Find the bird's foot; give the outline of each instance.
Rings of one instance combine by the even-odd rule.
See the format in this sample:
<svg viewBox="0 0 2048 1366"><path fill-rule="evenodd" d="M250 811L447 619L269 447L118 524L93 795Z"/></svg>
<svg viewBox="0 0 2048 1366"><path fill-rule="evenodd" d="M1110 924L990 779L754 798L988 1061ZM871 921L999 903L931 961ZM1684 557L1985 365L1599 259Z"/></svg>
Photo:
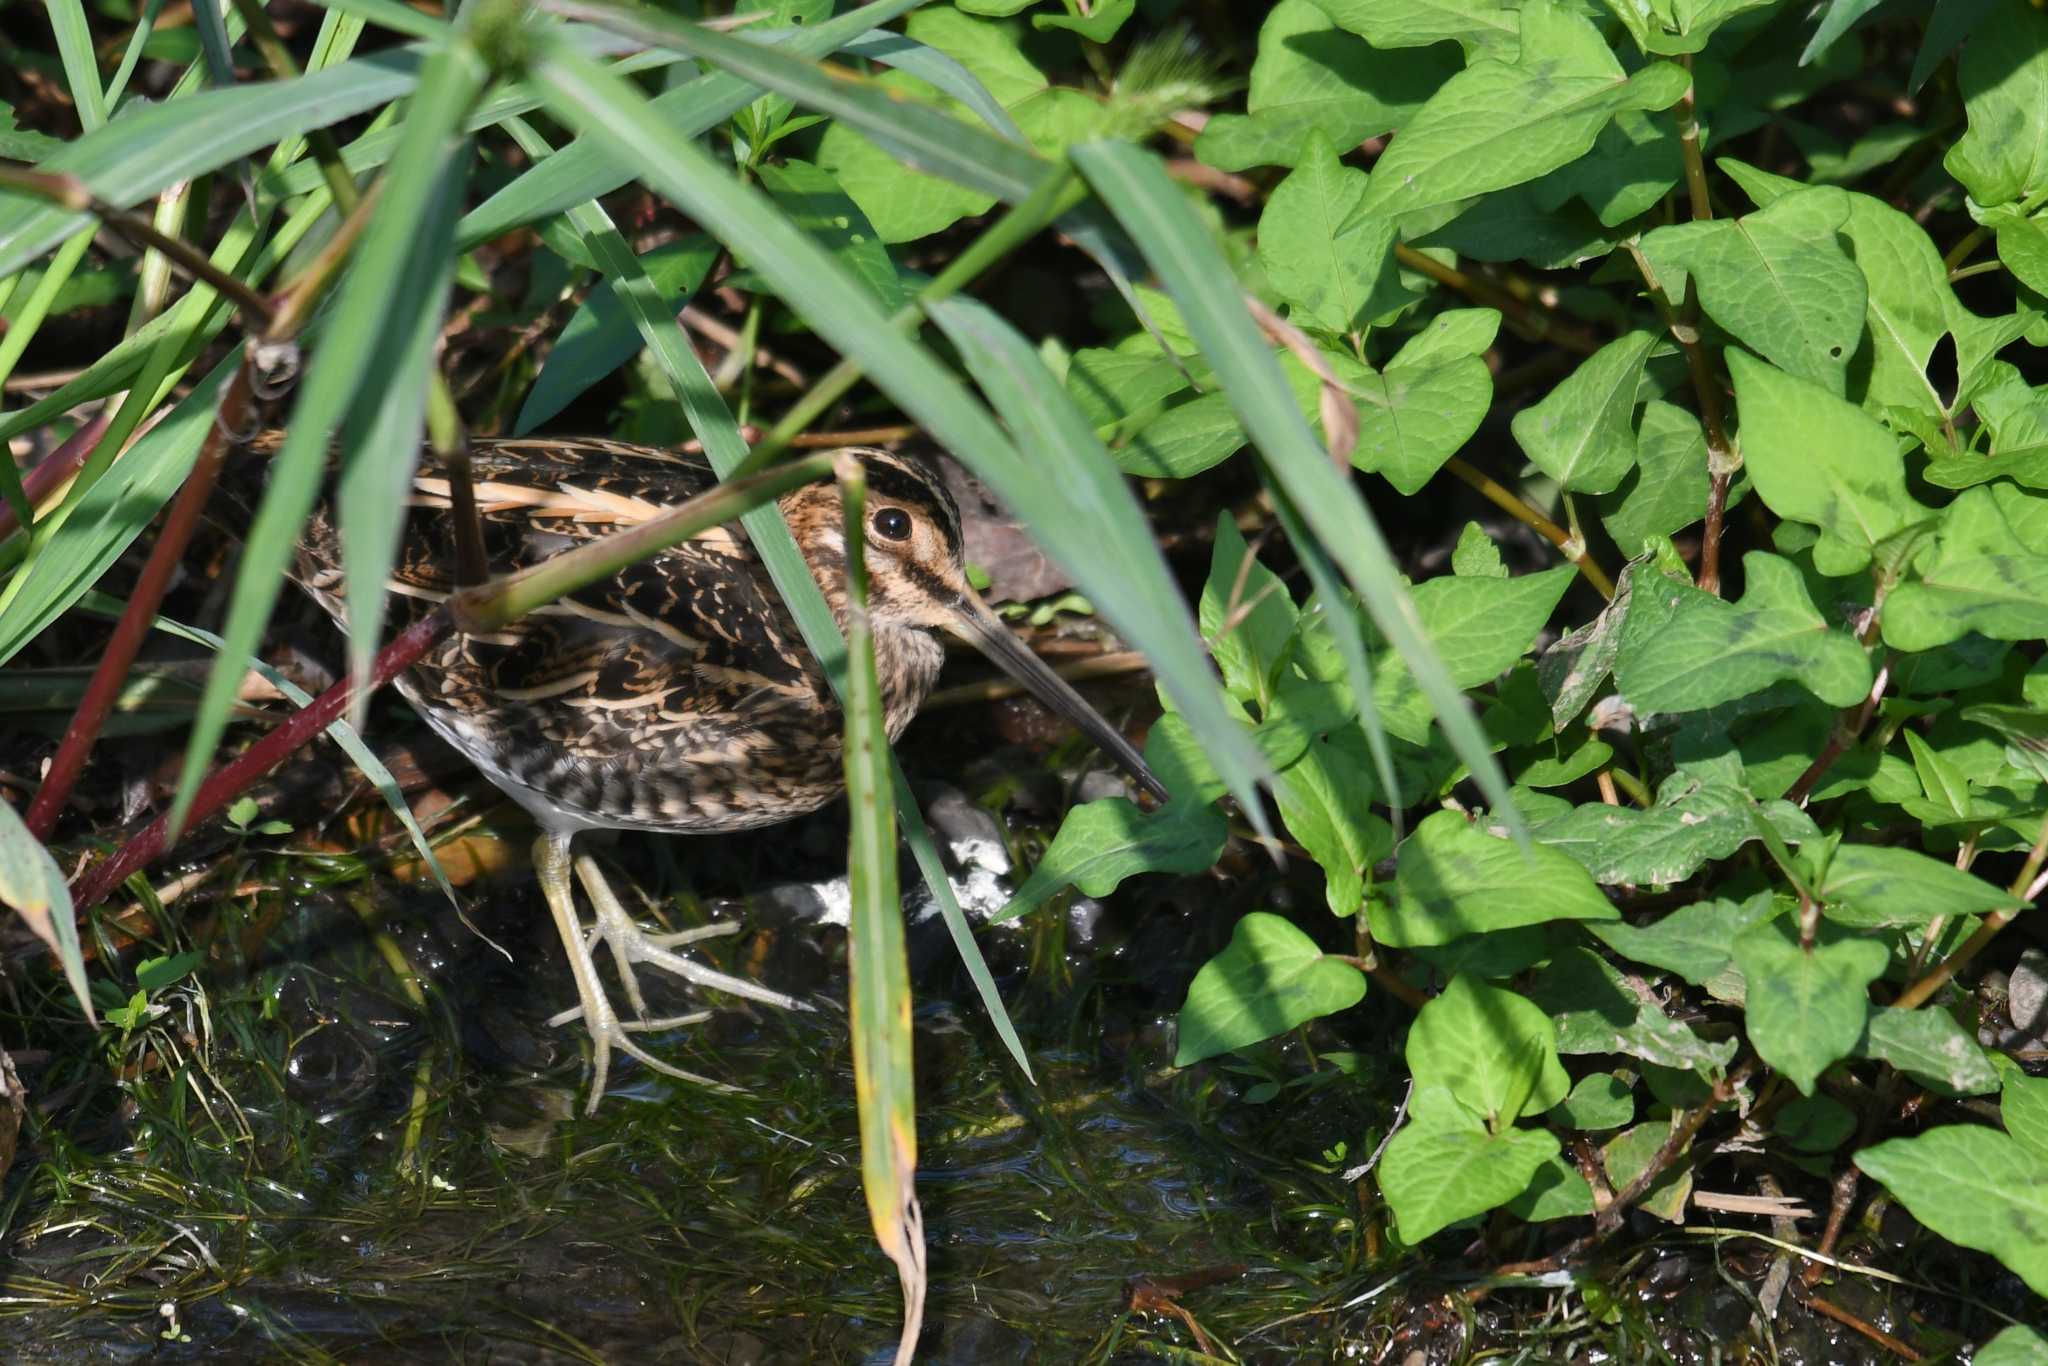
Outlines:
<svg viewBox="0 0 2048 1366"><path fill-rule="evenodd" d="M637 966L644 963L702 986L789 1009L811 1009L803 1002L680 956L672 949L701 939L737 932L738 925L719 925L673 933L649 933L634 921L613 892L598 865L587 856L573 856L573 866L596 910L596 926L586 933L578 922L567 875L572 862L565 839L558 844L544 836L536 861L543 889L569 955L580 1003L550 1018L552 1026L582 1020L593 1044L593 1074L586 1114L594 1114L607 1084L611 1049L615 1049L668 1076L728 1092L737 1089L668 1064L637 1044L631 1035L700 1023L710 1017L709 1010L649 1019L637 976ZM620 1019L597 973L594 950L600 941L609 949L636 1018Z"/></svg>

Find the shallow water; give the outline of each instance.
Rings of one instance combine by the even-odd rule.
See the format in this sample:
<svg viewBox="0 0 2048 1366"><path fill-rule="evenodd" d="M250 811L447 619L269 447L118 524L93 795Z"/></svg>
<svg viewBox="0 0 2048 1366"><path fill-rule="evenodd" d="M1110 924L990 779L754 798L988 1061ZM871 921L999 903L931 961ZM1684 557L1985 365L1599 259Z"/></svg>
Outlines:
<svg viewBox="0 0 2048 1366"><path fill-rule="evenodd" d="M682 923L737 917L746 932L704 946L722 965L816 1000L819 1012L724 1009L707 1025L652 1039L664 1058L747 1089L730 1095L674 1083L627 1062L595 1118L582 1118L580 1036L545 1023L574 993L538 897L521 875L465 896L474 931L433 891L362 877L360 867L252 851L251 880L277 889L179 909L188 941L209 946L207 967L168 995L141 1069L116 1086L68 1040L47 1042L30 1086L61 1101L0 1191L0 1359L25 1362L136 1360L779 1362L888 1360L901 1310L894 1275L867 1231L843 1015L843 932L812 917L829 905L840 836L830 817L775 836L686 846L692 888L758 887L750 897L700 900L674 874L679 842L622 841L618 873ZM1768 1336L1750 1326L1769 1247L1701 1239L1645 1221L1582 1281L1492 1290L1474 1304L1448 1296L1480 1267L1545 1251L1522 1243L1456 1254L1479 1230L1439 1238L1426 1259L1395 1244L1368 1182L1344 1179L1382 1139L1401 1096L1400 1007L1384 1000L1231 1064L1172 1071L1171 1019L1190 977L1246 908L1283 906L1304 890L1267 866L1242 858L1212 878L1140 880L1105 906L1084 900L981 937L1032 1053L1028 1082L984 1021L936 921L915 923L921 1196L933 1276L923 1362L1199 1360L1197 1330L1216 1360L1451 1362L1497 1348L1520 1360L1887 1360L1865 1338L1789 1304ZM1907 1313L1981 1337L1966 1306L1848 1278L1829 1292L1881 1326ZM987 815L938 793L981 900L1001 892ZM1135 1277L1178 1296L1186 1316L1130 1309ZM425 981L425 1008L411 1004L372 925ZM1261 1081L1291 1083L1269 1104L1248 1103ZM1333 1048L1355 1055L1350 1076L1322 1057ZM651 983L657 1013L686 1001Z"/></svg>

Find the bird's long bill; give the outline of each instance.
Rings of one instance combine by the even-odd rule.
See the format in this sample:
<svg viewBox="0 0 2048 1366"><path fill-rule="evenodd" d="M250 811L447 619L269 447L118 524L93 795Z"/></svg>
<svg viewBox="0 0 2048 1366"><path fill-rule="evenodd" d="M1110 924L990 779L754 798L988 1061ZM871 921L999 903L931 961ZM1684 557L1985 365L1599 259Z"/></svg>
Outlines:
<svg viewBox="0 0 2048 1366"><path fill-rule="evenodd" d="M1082 696L1027 647L976 595L967 595L954 622L955 630L1061 717L1070 722L1162 802L1169 797L1164 786L1125 737L1106 720Z"/></svg>

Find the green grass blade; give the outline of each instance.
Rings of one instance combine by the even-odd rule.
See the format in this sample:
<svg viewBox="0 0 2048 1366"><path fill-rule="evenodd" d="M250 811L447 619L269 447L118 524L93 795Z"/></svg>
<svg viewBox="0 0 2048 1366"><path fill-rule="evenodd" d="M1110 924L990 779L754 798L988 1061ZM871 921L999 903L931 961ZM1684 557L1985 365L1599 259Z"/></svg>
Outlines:
<svg viewBox="0 0 2048 1366"><path fill-rule="evenodd" d="M1224 386L1239 419L1325 550L1338 563L1382 633L1407 662L1455 751L1468 766L1501 820L1520 832L1521 821L1489 744L1465 698L1452 682L1423 630L1386 544L1351 480L1337 471L1294 402L1274 354L1243 304L1241 287L1204 227L1156 157L1128 143L1104 141L1073 148L1073 162L1143 252L1177 303L1193 336ZM1365 695L1370 679L1353 677L1354 692Z"/></svg>
<svg viewBox="0 0 2048 1366"><path fill-rule="evenodd" d="M106 101L110 108L117 108L142 54L143 48L154 31L156 23L167 0L146 0L144 8L114 76L107 86Z"/></svg>
<svg viewBox="0 0 2048 1366"><path fill-rule="evenodd" d="M464 218L458 230L458 242L464 250L516 228L604 195L635 178L635 160L611 156L587 139L580 139L510 183ZM722 71L709 73L652 100L657 115L680 136L693 139L733 115L761 93L757 88L741 78ZM780 50L801 58L818 58L919 6L925 0L875 0L871 3L812 26L773 36ZM770 35L748 35L766 41Z"/></svg>
<svg viewBox="0 0 2048 1366"><path fill-rule="evenodd" d="M959 352L963 363L1000 414L1018 446L988 452L976 468L1014 514L1025 520L1053 559L1095 560L1095 574L1081 586L1100 612L1138 645L1222 775L1238 792L1248 817L1265 833L1263 806L1251 798L1250 785L1268 774L1267 764L1229 713L1194 620L1176 587L1141 509L1094 429L1027 340L992 310L962 294L928 306L929 315ZM1098 582L1115 586L1116 598L1096 598ZM1011 465L997 473L998 461Z"/></svg>
<svg viewBox="0 0 2048 1366"><path fill-rule="evenodd" d="M379 52L298 79L201 92L136 111L69 144L39 165L41 169L75 174L100 198L125 209L153 196L171 184L209 172L291 135L358 115L410 94L426 56L416 48ZM0 193L0 278L23 268L74 232L92 225L92 217L19 193Z"/></svg>
<svg viewBox="0 0 2048 1366"><path fill-rule="evenodd" d="M851 358L913 419L990 483L1000 496L1033 503L1051 481L1027 489L1017 475L1029 467L988 413L928 350L898 332L871 295L826 250L790 225L763 195L740 184L696 145L665 124L631 88L574 50L551 42L543 46L533 72L557 116L621 156L636 156L642 179L722 241L744 243L751 263L821 336ZM1175 630L1153 615L1161 605L1102 567L1101 545L1115 530L1102 525L1085 489L1064 503L1064 517L1034 525L1050 554L1133 645L1171 661L1180 657ZM1233 726L1228 738L1203 732L1218 748L1219 769L1249 803L1260 761L1240 753L1241 740ZM1200 691L1187 689L1196 716L1205 715ZM1171 678L1168 685L1185 687L1189 679Z"/></svg>
<svg viewBox="0 0 2048 1366"><path fill-rule="evenodd" d="M900 98L871 83L829 76L815 64L777 49L726 35L648 8L625 9L593 0L540 0L547 11L581 19L658 46L680 50L714 63L722 70L856 128L909 167L1013 202L1042 182L1046 164L1035 152L929 105Z"/></svg>
<svg viewBox="0 0 2048 1366"><path fill-rule="evenodd" d="M897 1265L905 1297L905 1322L897 1360L908 1361L919 1334L925 1287L925 1251L914 1183L917 1145L910 987L897 866L896 817L887 773L889 748L866 601L864 514L865 487L858 464L850 459L842 470L843 526L856 532L846 536L848 603L844 751L850 819L849 876L848 993L855 1089L861 1136L863 1186L873 1231L884 1253Z"/></svg>
<svg viewBox="0 0 2048 1366"><path fill-rule="evenodd" d="M107 123L108 107L104 88L100 78L93 40L81 0L46 0L46 6L56 40L68 87L85 133L89 134Z"/></svg>
<svg viewBox="0 0 2048 1366"><path fill-rule="evenodd" d="M869 59L918 77L970 109L1001 137L1024 147L1030 142L1009 113L971 71L947 53L900 34L877 31L851 41L840 50L844 55Z"/></svg>
<svg viewBox="0 0 2048 1366"><path fill-rule="evenodd" d="M203 61L211 83L218 88L227 88L236 85L235 73L228 31L218 0L192 0L193 20L200 42Z"/></svg>
<svg viewBox="0 0 2048 1366"><path fill-rule="evenodd" d="M407 444L379 451L364 449L378 425L373 419L387 387L424 383L423 374L402 372L427 314L437 320L446 309L446 291L423 292L423 272L446 267L450 243L430 237L451 191L442 181L457 131L489 73L476 48L459 40L429 57L406 121L406 137L387 172L385 188L321 336L273 468L268 489L248 531L223 634L224 648L202 694L169 823L179 827L223 733L241 671L229 664L253 654L277 598L321 480L330 445L347 429L345 470L359 459L382 459L410 467L418 458L418 425ZM356 577L381 558L372 549L349 565L351 609L383 593L384 573L359 588ZM360 620L352 636L377 638ZM380 561L388 571L390 550Z"/></svg>
<svg viewBox="0 0 2048 1366"><path fill-rule="evenodd" d="M0 905L11 906L58 957L63 972L89 1022L97 1023L85 976L82 951L77 932L75 911L64 876L46 848L33 836L11 804L0 802Z"/></svg>
<svg viewBox="0 0 2048 1366"><path fill-rule="evenodd" d="M95 233L83 229L64 243L42 274L34 290L9 323L5 335L0 337L0 384L10 377L44 322L60 291L80 265ZM34 520L18 467L11 456L0 461L0 494L12 506L19 526L28 529Z"/></svg>
<svg viewBox="0 0 2048 1366"><path fill-rule="evenodd" d="M724 478L745 461L749 448L732 414L664 300L603 210L594 202L571 209L568 217L633 318L657 363L661 366L715 470ZM848 685L844 639L777 507L765 506L744 513L741 522L836 694L844 699ZM998 1035L1028 1080L1034 1077L1027 1054L984 959L905 775L891 757L895 803L904 816L902 827L922 875L933 894L961 960ZM513 125L514 134L536 155L544 145L520 125Z"/></svg>
<svg viewBox="0 0 2048 1366"><path fill-rule="evenodd" d="M421 12L397 0L315 0L330 15L340 14L418 40L434 43L445 41L453 31L453 26L447 22Z"/></svg>
<svg viewBox="0 0 2048 1366"><path fill-rule="evenodd" d="M0 609L0 665L7 662L96 582L148 524L184 478L197 455L213 415L221 387L241 361L238 347L160 422L147 433L81 498L69 517L58 524L42 552L16 576Z"/></svg>
<svg viewBox="0 0 2048 1366"><path fill-rule="evenodd" d="M328 726L325 732L375 788L407 832L416 852L430 869L450 902L460 908L459 900L427 836L413 814L396 779L364 741L357 729L339 718ZM314 699L286 676L257 656L244 661L298 708L309 706ZM153 628L219 652L223 643L215 634L159 616L152 622ZM120 600L95 592L86 594L81 604L108 617L120 617L124 606Z"/></svg>

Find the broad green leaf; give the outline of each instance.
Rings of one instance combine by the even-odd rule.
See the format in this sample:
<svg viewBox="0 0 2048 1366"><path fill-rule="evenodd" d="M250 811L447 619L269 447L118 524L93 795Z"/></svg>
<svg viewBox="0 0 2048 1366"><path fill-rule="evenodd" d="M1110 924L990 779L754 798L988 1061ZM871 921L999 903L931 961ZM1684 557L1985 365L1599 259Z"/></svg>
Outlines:
<svg viewBox="0 0 2048 1366"><path fill-rule="evenodd" d="M1600 1150L1611 1187L1617 1190L1627 1187L1646 1171L1671 1134L1671 1120L1640 1124L1608 1141ZM1668 1222L1681 1223L1692 1189L1692 1162L1681 1160L1673 1162L1652 1183L1636 1207Z"/></svg>
<svg viewBox="0 0 2048 1366"><path fill-rule="evenodd" d="M1588 206L1602 225L1614 229L1647 213L1673 189L1683 173L1683 153L1675 116L1668 111L1649 113L1631 110L1620 113L1599 133L1592 151L1531 186L1536 204L1553 211L1574 195Z"/></svg>
<svg viewBox="0 0 2048 1366"><path fill-rule="evenodd" d="M1512 64L1519 50L1520 24L1517 10L1496 0L1316 0L1335 24L1366 39L1376 49L1422 48L1445 40L1459 43L1468 62L1489 56Z"/></svg>
<svg viewBox="0 0 2048 1366"><path fill-rule="evenodd" d="M2023 1324L2013 1324L2002 1330L1972 1354L1972 1366L2035 1366L2048 1358L2048 1337Z"/></svg>
<svg viewBox="0 0 2048 1366"><path fill-rule="evenodd" d="M1823 898L1825 915L1838 923L1863 928L1884 928L1924 924L1939 916L1976 915L2021 905L2001 889L1947 863L1909 849L1852 843L1835 851L1816 890Z"/></svg>
<svg viewBox="0 0 2048 1366"><path fill-rule="evenodd" d="M1294 166L1310 131L1322 132L1334 146L1347 148L1401 126L1457 67L1440 52L1395 52L1377 48L1337 27L1311 0L1277 0L1261 27L1247 95L1247 113L1213 115L1194 143L1200 160L1230 172L1260 165Z"/></svg>
<svg viewBox="0 0 2048 1366"><path fill-rule="evenodd" d="M1825 1153L1838 1148L1855 1133L1858 1123L1855 1112L1828 1096L1797 1097L1779 1109L1771 1123L1771 1132L1786 1141L1795 1151L1803 1153Z"/></svg>
<svg viewBox="0 0 2048 1366"><path fill-rule="evenodd" d="M1537 661L1539 685L1551 702L1553 728L1560 733L1588 706L1610 675L1622 641L1622 627L1626 621L1634 590L1635 572L1632 567L1623 573L1613 598L1589 624L1567 632L1546 649Z"/></svg>
<svg viewBox="0 0 2048 1366"><path fill-rule="evenodd" d="M1989 452L1950 455L1936 450L1925 475L1930 483L1959 490L2004 477L2031 488L2048 488L2048 396L2015 374L2009 381L1991 386L1976 395L1971 405L1990 437Z"/></svg>
<svg viewBox="0 0 2048 1366"><path fill-rule="evenodd" d="M1996 234L1996 246L1999 259L2019 282L2038 294L2048 290L2048 224L2038 217L2000 224Z"/></svg>
<svg viewBox="0 0 2048 1366"><path fill-rule="evenodd" d="M1090 42L1098 44L1108 43L1136 10L1136 0L1095 0L1088 10L1076 13L1049 13L1032 15L1033 27L1040 29L1065 29L1073 32Z"/></svg>
<svg viewBox="0 0 2048 1366"><path fill-rule="evenodd" d="M1867 992L1890 960L1887 945L1867 938L1818 943L1803 949L1791 922L1769 922L1746 931L1735 941L1732 958L1746 980L1746 1033L1764 1061L1790 1079L1803 1095L1812 1095L1818 1076L1837 1060L1850 1055L1863 1035L1871 1007Z"/></svg>
<svg viewBox="0 0 2048 1366"><path fill-rule="evenodd" d="M1367 979L1357 968L1329 957L1295 924L1274 914L1251 912L1237 922L1230 944L1197 972L1179 1016L1176 1068L1275 1036L1302 1023L1349 1008L1364 997Z"/></svg>
<svg viewBox="0 0 2048 1366"><path fill-rule="evenodd" d="M1292 307L1294 319L1338 334L1353 331L1400 298L1375 304L1375 297L1396 285L1392 249L1396 233L1391 219L1361 215L1358 207L1368 188L1365 172L1340 164L1337 150L1320 130L1312 130L1294 170L1273 192L1259 220L1258 258L1272 284Z"/></svg>
<svg viewBox="0 0 2048 1366"><path fill-rule="evenodd" d="M2048 1079L2029 1076L2013 1067L2000 1063L2005 1073L2001 1101L2001 1115L2010 1136L2038 1156L2048 1160Z"/></svg>
<svg viewBox="0 0 2048 1366"><path fill-rule="evenodd" d="M2048 636L2048 547L2024 533L2039 504L2048 503L2005 485L1967 489L1945 512L1932 551L1920 555L1918 577L1895 586L1882 609L1883 638L1892 648L1915 653L1947 644L1971 632L2000 640L2029 640Z"/></svg>
<svg viewBox="0 0 2048 1366"><path fill-rule="evenodd" d="M0 905L12 908L53 953L88 1022L97 1024L77 932L76 913L65 877L46 847L31 834L10 802L0 801Z"/></svg>
<svg viewBox="0 0 2048 1366"><path fill-rule="evenodd" d="M1283 582L1251 553L1227 510L1218 516L1210 573L1199 602L1198 625L1229 690L1236 697L1264 708L1271 704L1278 668L1289 651L1296 629L1296 608Z"/></svg>
<svg viewBox="0 0 2048 1366"><path fill-rule="evenodd" d="M874 291L883 306L893 311L908 302L909 292L880 238L864 214L831 175L811 163L787 157L780 164L764 163L754 169L763 187L796 225L818 238L858 278Z"/></svg>
<svg viewBox="0 0 2048 1366"><path fill-rule="evenodd" d="M1103 897L1116 889L1126 877L1148 872L1198 873L1213 866L1228 838L1228 822L1213 805L1182 799L1154 812L1143 812L1125 798L1108 798L1071 809L1052 843L1010 902L990 919L997 924L1024 914L1064 887L1075 886L1089 896Z"/></svg>
<svg viewBox="0 0 2048 1366"><path fill-rule="evenodd" d="M1637 451L1633 420L1643 364L1656 340L1650 332L1637 330L1601 348L1538 403L1517 413L1510 424L1514 437L1530 460L1569 492L1606 493L1616 489L1635 465Z"/></svg>
<svg viewBox="0 0 2048 1366"><path fill-rule="evenodd" d="M1545 1012L1522 995L1483 982L1468 974L1459 974L1439 995L1422 1006L1409 1032L1404 1055L1418 1088L1443 1087L1461 1104L1495 1128L1505 1128L1523 1115L1541 1113L1565 1098L1571 1084L1558 1057L1556 1029Z"/></svg>
<svg viewBox="0 0 2048 1366"><path fill-rule="evenodd" d="M1677 65L1657 61L1629 77L1588 18L1543 0L1521 9L1521 53L1512 66L1495 58L1478 59L1443 84L1402 128L1376 165L1362 208L1370 214L1410 214L1530 181L1587 153L1606 121L1623 110L1665 109L1685 93L1690 79Z"/></svg>
<svg viewBox="0 0 2048 1366"><path fill-rule="evenodd" d="M1771 4L1773 0L1603 0L1607 8L1620 20L1645 54L1679 55L1700 51L1720 26L1740 14Z"/></svg>
<svg viewBox="0 0 2048 1366"><path fill-rule="evenodd" d="M1407 341L1382 371L1365 377L1358 386L1360 435L1351 459L1361 469L1381 475L1404 495L1416 495L1441 468L1468 441L1484 419L1493 397L1492 373L1484 359L1498 329L1499 315L1492 309L1468 309L1443 312Z"/></svg>
<svg viewBox="0 0 2048 1366"><path fill-rule="evenodd" d="M1468 522L1461 531L1452 552L1451 560L1454 574L1460 577L1507 579L1510 575L1497 545L1478 522Z"/></svg>
<svg viewBox="0 0 2048 1366"><path fill-rule="evenodd" d="M925 104L939 92L904 70L885 73L866 88L839 82L798 81L797 62L741 68L719 57L720 64L833 117L818 147L818 162L861 207L884 242L906 242L936 232L967 214L982 212L1006 194L1005 177L1034 181L1041 172L1032 153L944 111L949 104ZM1028 136L1050 151L1068 139L1037 135L1054 127L1046 118L1061 111L1071 93L1054 90L1017 47L1016 36L1007 26L936 6L915 11L905 25L908 36L960 61L1010 113ZM719 52L731 52L729 38Z"/></svg>
<svg viewBox="0 0 2048 1366"><path fill-rule="evenodd" d="M1273 477L1355 591L1376 624L1416 677L1452 750L1469 765L1478 788L1515 824L1504 778L1468 704L1416 622L1389 549L1353 483L1339 475L1309 429L1264 338L1246 310L1237 285L1208 232L1156 157L1127 144L1100 142L1074 148L1070 155L1075 165L1160 274ZM1371 692L1369 681L1353 676L1354 696Z"/></svg>
<svg viewBox="0 0 2048 1366"><path fill-rule="evenodd" d="M1920 780L1931 811L1937 812L1941 820L1960 820L1969 818L1973 805L1968 780L1952 761L1922 739L1917 732L1908 729L1904 734L1916 773Z"/></svg>
<svg viewBox="0 0 2048 1366"><path fill-rule="evenodd" d="M2048 121L2041 112L2048 107L2048 18L2022 0L2002 0L1969 36L1956 72L1968 122L1967 132L1949 148L1943 164L1978 205L1989 208L2029 198L2048 185Z"/></svg>
<svg viewBox="0 0 2048 1366"><path fill-rule="evenodd" d="M1869 661L1852 636L1828 626L1791 561L1762 552L1749 552L1743 560L1747 592L1734 604L1657 574L1637 574L1613 672L1620 691L1640 713L1701 711L1750 695L1782 680L1794 680L1834 707L1848 706L1865 696L1872 680Z"/></svg>
<svg viewBox="0 0 2048 1366"><path fill-rule="evenodd" d="M1574 1085L1569 1095L1549 1112L1563 1128L1586 1132L1618 1128L1634 1119L1636 1104L1632 1088L1611 1072L1587 1075Z"/></svg>
<svg viewBox="0 0 2048 1366"><path fill-rule="evenodd" d="M612 159L589 138L581 138L520 176L469 213L458 226L458 244L464 249L603 195L634 179L637 167L633 159ZM697 137L730 117L759 95L759 88L727 71L715 70L665 92L650 101L666 124L685 137ZM765 37L790 56L807 59L821 58L917 7L921 0L876 0L820 23Z"/></svg>
<svg viewBox="0 0 2048 1366"><path fill-rule="evenodd" d="M1560 919L1613 920L1620 916L1579 863L1567 855L1537 844L1526 848L1475 827L1455 812L1437 811L1425 818L1399 849L1392 901L1369 906L1373 933L1379 941L1401 947L1444 944L1463 935Z"/></svg>
<svg viewBox="0 0 2048 1366"><path fill-rule="evenodd" d="M1738 902L1725 898L1684 907L1647 926L1621 922L1589 924L1586 929L1622 957L1667 970L1698 987L1722 972L1730 962L1736 938L1745 931L1776 916L1782 909L1767 891Z"/></svg>
<svg viewBox="0 0 2048 1366"><path fill-rule="evenodd" d="M1393 827L1370 809L1373 804L1387 802L1364 736L1356 724L1315 732L1301 757L1278 774L1274 786L1275 800L1287 829L1316 862L1325 876L1327 904L1334 915L1354 915L1362 904L1367 871L1394 852Z"/></svg>
<svg viewBox="0 0 2048 1366"><path fill-rule="evenodd" d="M1859 1050L1860 1056L1881 1060L1942 1093L1954 1096L1985 1094L2000 1089L2000 1077L1977 1042L1945 1010L1932 1006L1909 1010L1880 1007L1872 1009Z"/></svg>
<svg viewBox="0 0 2048 1366"><path fill-rule="evenodd" d="M1912 1138L1888 1140L1856 1153L1855 1165L1887 1187L1922 1224L1949 1241L1992 1254L2019 1276L2038 1294L2048 1295L2048 1239L2041 1238L2041 1229L2048 1226L2048 1160L1994 1129L1972 1125L1946 1125Z"/></svg>
<svg viewBox="0 0 2048 1366"><path fill-rule="evenodd" d="M1621 1053L1664 1067L1690 1070L1711 1078L1723 1071L1738 1050L1736 1039L1711 1043L1662 1011L1646 986L1632 987L1604 958L1589 948L1572 947L1555 954L1531 986L1530 998L1549 1015L1557 1029L1558 1052L1571 1055Z"/></svg>
<svg viewBox="0 0 2048 1366"><path fill-rule="evenodd" d="M1493 681L1522 658L1575 578L1572 566L1558 566L1509 579L1437 576L1413 588L1415 612L1456 687L1473 688ZM1427 743L1433 719L1429 703L1420 692L1403 657L1382 651L1374 659L1373 698L1389 732L1413 744Z"/></svg>
<svg viewBox="0 0 2048 1366"><path fill-rule="evenodd" d="M1709 862L1727 857L1758 834L1752 816L1759 808L1747 791L1731 783L1704 781L1678 773L1661 785L1655 805L1646 810L1594 802L1582 805L1563 816L1534 825L1531 833L1546 846L1568 853L1584 865L1601 884L1680 884ZM1812 822L1788 803L1775 803L1773 813L1789 842L1820 837Z"/></svg>
<svg viewBox="0 0 2048 1366"><path fill-rule="evenodd" d="M1843 574L1861 571L1877 544L1908 524L1932 515L1906 491L1903 461L1895 438L1860 409L1817 386L1732 349L1725 355L1735 386L1745 466L1765 504L1779 516L1814 524L1824 532L1815 563L1824 573Z"/></svg>
<svg viewBox="0 0 2048 1366"><path fill-rule="evenodd" d="M1492 1133L1442 1088L1419 1088L1411 1104L1410 1122L1390 1140L1377 1175L1403 1241L1413 1246L1446 1227L1506 1203L1525 1190L1537 1172L1560 1153L1560 1141L1548 1131L1510 1127Z"/></svg>
<svg viewBox="0 0 2048 1366"><path fill-rule="evenodd" d="M1165 401L1187 390L1190 382L1185 368L1175 360L1153 352L1137 353L1086 347L1072 354L1064 381L1068 394L1099 434L1113 438L1158 416ZM1225 415L1234 428L1234 417L1229 417L1226 404Z"/></svg>
<svg viewBox="0 0 2048 1366"><path fill-rule="evenodd" d="M1614 491L1599 500L1603 525L1623 553L1632 557L1643 553L1651 540L1672 535L1704 518L1710 487L1705 436L1699 420L1685 408L1655 398L1646 405L1635 438L1635 465Z"/></svg>
<svg viewBox="0 0 2048 1366"><path fill-rule="evenodd" d="M1714 323L1785 370L1839 396L1845 391L1848 368L1864 328L1867 292L1863 271L1845 250L1840 235L1850 214L1850 195L1833 187L1817 187L1786 194L1761 210L1736 220L1719 219L1655 229L1642 239L1642 248L1666 279L1686 270L1696 285L1701 306Z"/></svg>

